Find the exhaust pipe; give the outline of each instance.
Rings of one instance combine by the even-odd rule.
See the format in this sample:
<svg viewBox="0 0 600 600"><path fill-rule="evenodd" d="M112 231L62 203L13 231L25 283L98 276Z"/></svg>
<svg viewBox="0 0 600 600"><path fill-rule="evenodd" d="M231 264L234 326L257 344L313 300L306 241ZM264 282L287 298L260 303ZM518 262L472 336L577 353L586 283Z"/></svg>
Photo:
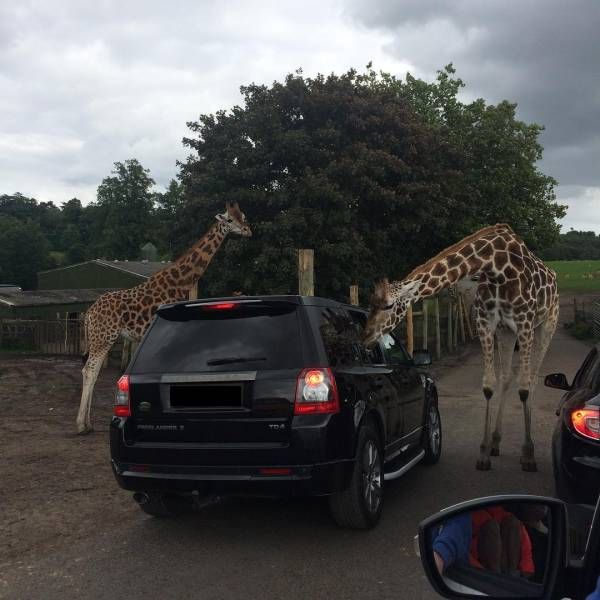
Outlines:
<svg viewBox="0 0 600 600"><path fill-rule="evenodd" d="M144 505L148 503L150 499L147 493L143 492L135 492L133 495L133 499L140 505Z"/></svg>

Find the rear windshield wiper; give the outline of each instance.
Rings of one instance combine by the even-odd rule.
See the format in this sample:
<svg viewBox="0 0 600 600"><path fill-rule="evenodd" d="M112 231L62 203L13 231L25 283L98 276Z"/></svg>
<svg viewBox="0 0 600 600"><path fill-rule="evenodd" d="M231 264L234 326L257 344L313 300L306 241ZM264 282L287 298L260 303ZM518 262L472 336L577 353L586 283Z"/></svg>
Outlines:
<svg viewBox="0 0 600 600"><path fill-rule="evenodd" d="M206 364L209 366L214 366L234 363L243 362L247 362L264 361L268 359L265 357L224 357L220 358L208 360Z"/></svg>

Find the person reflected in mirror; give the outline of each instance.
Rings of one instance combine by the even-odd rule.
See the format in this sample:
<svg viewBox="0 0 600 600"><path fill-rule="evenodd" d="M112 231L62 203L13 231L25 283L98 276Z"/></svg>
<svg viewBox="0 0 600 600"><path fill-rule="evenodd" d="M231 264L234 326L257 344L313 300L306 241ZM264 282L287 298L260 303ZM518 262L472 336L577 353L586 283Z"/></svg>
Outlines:
<svg viewBox="0 0 600 600"><path fill-rule="evenodd" d="M525 527L516 516L500 506L493 506L472 513L472 522L473 538L471 544L470 565L491 571L508 575L529 577L533 576L535 569L532 553L531 541Z"/></svg>
<svg viewBox="0 0 600 600"><path fill-rule="evenodd" d="M468 565L469 561L469 554L472 537L472 525L470 513L466 513L449 519L443 523L438 530L433 541L433 553L436 566L439 574L441 574L453 564L463 564Z"/></svg>
<svg viewBox="0 0 600 600"><path fill-rule="evenodd" d="M437 531L432 543L433 555L437 569L440 574L454 564L474 567L508 575L531 577L535 572L530 538L523 524L511 513L498 505L458 516L447 520Z"/></svg>
<svg viewBox="0 0 600 600"><path fill-rule="evenodd" d="M544 578L547 556L549 540L549 532L547 524L548 512L547 505L524 503L523 505L515 507L513 511L523 524L529 536L532 546L532 555L535 569L535 573L531 578L532 582L542 583Z"/></svg>

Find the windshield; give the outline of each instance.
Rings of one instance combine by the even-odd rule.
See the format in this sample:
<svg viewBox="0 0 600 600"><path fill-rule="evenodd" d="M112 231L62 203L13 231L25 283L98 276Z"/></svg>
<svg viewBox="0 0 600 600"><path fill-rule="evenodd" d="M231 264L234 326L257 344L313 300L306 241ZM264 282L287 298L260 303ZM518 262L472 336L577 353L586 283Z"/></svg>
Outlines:
<svg viewBox="0 0 600 600"><path fill-rule="evenodd" d="M258 303L247 305L241 304L230 310L212 310L201 305L191 306L179 305L159 312L153 325L142 345L131 369L131 373L182 372L208 372L296 368L302 364L300 337L295 305Z"/></svg>

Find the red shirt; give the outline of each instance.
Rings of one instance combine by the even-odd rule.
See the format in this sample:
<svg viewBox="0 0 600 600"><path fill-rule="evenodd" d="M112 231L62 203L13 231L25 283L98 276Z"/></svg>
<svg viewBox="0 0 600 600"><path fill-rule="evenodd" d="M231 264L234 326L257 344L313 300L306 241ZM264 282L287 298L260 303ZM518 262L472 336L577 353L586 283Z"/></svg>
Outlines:
<svg viewBox="0 0 600 600"><path fill-rule="evenodd" d="M495 506L489 508L473 512L472 515L472 538L469 557L471 565L480 568L484 568L478 559L478 547L479 533L482 526L492 519L500 523L508 516L513 515L499 506ZM532 548L531 541L524 525L520 522L520 534L521 554L519 564L519 569L523 574L532 575L535 570L532 554Z"/></svg>

